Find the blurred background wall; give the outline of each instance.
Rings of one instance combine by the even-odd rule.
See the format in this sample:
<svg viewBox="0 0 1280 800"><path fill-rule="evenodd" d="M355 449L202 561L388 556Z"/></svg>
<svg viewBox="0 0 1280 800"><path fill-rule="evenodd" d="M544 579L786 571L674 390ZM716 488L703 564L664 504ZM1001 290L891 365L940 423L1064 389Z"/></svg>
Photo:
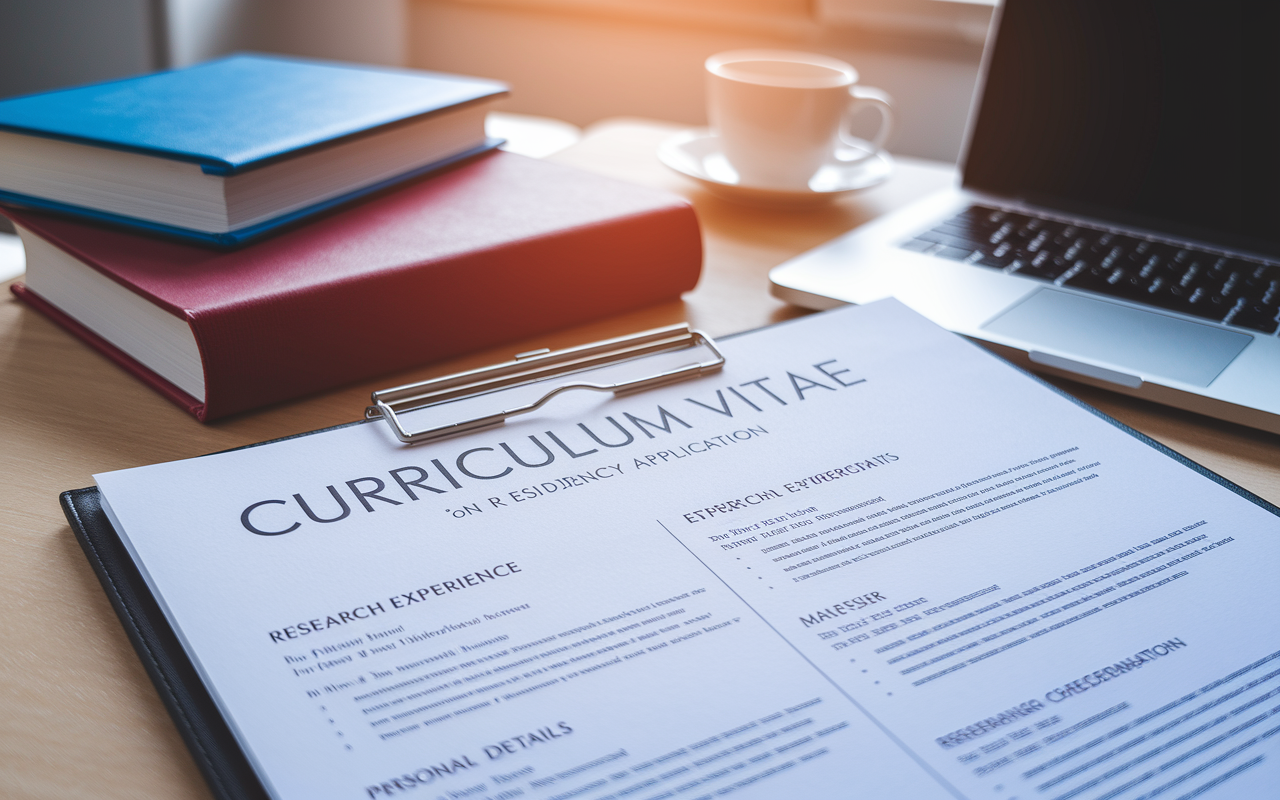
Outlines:
<svg viewBox="0 0 1280 800"><path fill-rule="evenodd" d="M164 37L156 19L160 4L150 0L0 0L0 97L133 74L157 68L167 61L160 52Z"/></svg>
<svg viewBox="0 0 1280 800"><path fill-rule="evenodd" d="M899 122L888 147L896 153L945 160L956 160L993 0L519 0L0 0L0 97L195 63L225 53L245 49L464 73L508 81L514 92L502 110L555 117L583 126L612 116L644 116L695 125L705 124L702 61L713 52L746 47L801 49L826 53L855 64L865 82L893 94Z"/></svg>

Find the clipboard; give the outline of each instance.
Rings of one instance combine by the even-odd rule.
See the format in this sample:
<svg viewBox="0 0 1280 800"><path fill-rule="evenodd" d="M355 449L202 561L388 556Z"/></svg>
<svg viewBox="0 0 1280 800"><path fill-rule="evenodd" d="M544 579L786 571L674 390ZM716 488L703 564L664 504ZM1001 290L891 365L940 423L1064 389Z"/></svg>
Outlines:
<svg viewBox="0 0 1280 800"><path fill-rule="evenodd" d="M557 351L541 350L518 354L512 360L482 368L373 392L364 419L245 447L253 447L384 419L399 442L410 445L456 436L502 424L508 418L536 410L563 392L578 390L627 394L716 372L726 361L711 337L682 323ZM62 492L59 503L149 676L214 796L222 800L268 800L269 796L123 542L104 513L97 486ZM544 389L533 401L425 429L409 430L411 412L466 399L487 396L524 385ZM582 373L660 355L702 349L707 355L676 368L641 373L635 377L609 382L588 381Z"/></svg>
<svg viewBox="0 0 1280 800"><path fill-rule="evenodd" d="M682 324L565 350L522 353L512 360L480 369L374 392L363 419L299 435L305 436L383 420L397 440L408 445L451 437L502 424L509 417L533 411L563 392L581 390L626 394L714 372L725 365L725 357L709 337ZM215 797L221 800L265 800L269 796L142 575L102 508L99 489L91 487L62 493L60 501L65 514L159 694ZM531 386L534 400L440 425L415 428L412 414L428 408L447 409L457 401L497 396L502 390ZM1279 517L1279 508L1023 370L1019 372L1174 460ZM640 373L625 380L597 382L583 374L594 369L628 363L639 364L647 357L698 350L705 354L678 367Z"/></svg>

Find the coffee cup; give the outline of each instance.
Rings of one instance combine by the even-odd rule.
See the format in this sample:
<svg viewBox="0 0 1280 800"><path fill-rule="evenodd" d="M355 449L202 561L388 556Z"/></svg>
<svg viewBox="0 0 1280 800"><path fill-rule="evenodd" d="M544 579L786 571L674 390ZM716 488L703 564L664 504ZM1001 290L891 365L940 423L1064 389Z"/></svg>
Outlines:
<svg viewBox="0 0 1280 800"><path fill-rule="evenodd" d="M819 168L832 159L841 144L860 150L860 155L839 161L846 167L875 156L889 134L893 120L889 97L882 90L858 85L858 71L841 60L817 54L779 50L737 50L715 54L706 60L709 122L727 160L737 173L740 185L774 189L803 189ZM854 139L849 132L850 117L869 107L875 107L881 114L880 128L870 142Z"/></svg>

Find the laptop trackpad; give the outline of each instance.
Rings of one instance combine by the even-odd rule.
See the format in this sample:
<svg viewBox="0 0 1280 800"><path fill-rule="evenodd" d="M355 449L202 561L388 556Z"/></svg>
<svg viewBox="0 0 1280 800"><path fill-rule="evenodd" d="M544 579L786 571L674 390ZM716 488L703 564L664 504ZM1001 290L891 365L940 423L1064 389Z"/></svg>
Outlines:
<svg viewBox="0 0 1280 800"><path fill-rule="evenodd" d="M1252 336L1210 325L1188 321L1065 292L1042 289L982 326L984 330L1021 340L1032 349L1044 348L1125 368L1142 377L1162 377L1198 386L1208 386L1216 377L1252 340Z"/></svg>

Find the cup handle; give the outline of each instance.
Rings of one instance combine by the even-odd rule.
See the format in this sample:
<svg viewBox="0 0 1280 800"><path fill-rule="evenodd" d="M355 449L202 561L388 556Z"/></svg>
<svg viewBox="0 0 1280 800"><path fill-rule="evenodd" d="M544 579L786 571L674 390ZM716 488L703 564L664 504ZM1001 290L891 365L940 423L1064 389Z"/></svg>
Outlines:
<svg viewBox="0 0 1280 800"><path fill-rule="evenodd" d="M871 143L874 152L880 150L892 131L893 119L890 96L881 89L865 86L853 85L849 89L852 100L846 113L845 122L841 129L841 139L851 145L859 144L847 131L848 125L853 115L866 108L873 107L880 111L882 121L877 133Z"/></svg>

